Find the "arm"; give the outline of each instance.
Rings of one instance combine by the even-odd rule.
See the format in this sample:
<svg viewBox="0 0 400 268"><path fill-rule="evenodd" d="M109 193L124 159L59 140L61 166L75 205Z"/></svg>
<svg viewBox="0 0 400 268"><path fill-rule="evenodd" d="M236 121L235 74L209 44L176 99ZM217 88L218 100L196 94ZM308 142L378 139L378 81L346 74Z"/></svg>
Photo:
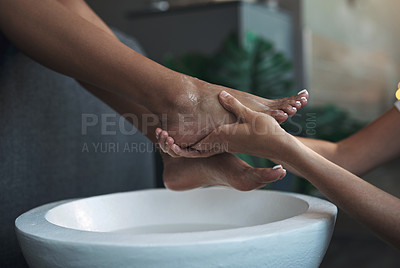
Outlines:
<svg viewBox="0 0 400 268"><path fill-rule="evenodd" d="M181 80L180 75L148 59L132 50L120 42L104 27L98 27L88 20L93 21L93 14L89 16L89 20L81 17L88 14L85 10L80 14L70 11L73 5L79 5L64 0L65 7L61 2L50 0L33 1L25 0L0 0L0 24L1 30L7 37L12 42L25 53L41 63L57 71L96 86L133 99L140 104L155 107L162 101L167 101L154 96L160 93L160 89L167 93L173 90Z"/></svg>
<svg viewBox="0 0 400 268"><path fill-rule="evenodd" d="M361 175L378 166L396 157L400 152L400 143L392 142L397 140L400 135L400 124L394 123L400 121L400 114L395 107L387 112L369 125L353 135L337 143L309 138L296 137L300 142L330 161L355 174ZM215 148L225 149L225 147L219 145L219 142L215 135L207 137L191 148L183 149L176 145L171 144L168 149L163 148L172 155L176 155L182 157L196 158L201 157L207 157L213 154ZM287 163L286 166L290 171L300 175L298 171ZM277 163L282 163L272 155L270 159ZM165 147L162 143L161 148ZM213 152L208 151L212 148Z"/></svg>
<svg viewBox="0 0 400 268"><path fill-rule="evenodd" d="M383 115L360 131L349 137L337 143L304 138L298 138L302 143L327 159L351 172L359 175L365 173L374 168L396 157L400 152L400 143L396 142L400 136L400 112L394 107Z"/></svg>
<svg viewBox="0 0 400 268"><path fill-rule="evenodd" d="M379 236L394 246L400 249L400 200L368 183L355 175L327 160L303 144L293 141L290 150L292 157L283 160L296 168L301 175L309 181L316 187L329 199L367 227Z"/></svg>
<svg viewBox="0 0 400 268"><path fill-rule="evenodd" d="M163 177L166 187L176 190L183 190L208 185L221 184L234 187L243 190L249 190L260 187L271 181L281 178L285 175L283 169L255 169L231 154L226 153L205 159L186 159L182 158L176 159L172 158L165 154L161 154L163 158L164 166L164 175ZM87 83L79 81L85 88L122 115L135 126L153 142L155 142L155 128L161 126L158 116L155 115L145 107L125 98ZM94 25L108 33L117 40L113 33L95 13L81 0L57 0L71 11L90 22ZM220 166L229 167L230 172L220 172ZM226 112L219 104L216 99L217 106ZM297 98L303 98L304 94ZM251 95L245 95L248 99ZM196 169L195 173L192 172Z"/></svg>
<svg viewBox="0 0 400 268"><path fill-rule="evenodd" d="M216 126L233 121L233 117L218 104L217 95L221 89L227 90L253 109L262 111L271 115L280 122L284 121L307 103L308 93L303 90L297 95L279 100L269 100L231 89L215 85L178 73L166 68L134 51L120 42L86 4L82 1L58 0L43 0L39 1L27 0L0 0L0 29L13 44L17 46L20 50L40 63L59 72L73 77L86 87L90 85L124 97L147 109L150 113L155 114L161 119L164 127L168 124L168 130L177 132L177 143L186 146L190 146L205 136ZM189 115L193 118L192 122L184 123L180 120L179 115ZM184 131L180 131L182 124L188 125L183 127Z"/></svg>
<svg viewBox="0 0 400 268"><path fill-rule="evenodd" d="M336 165L318 154L303 144L293 139L289 149L289 153L290 157L283 157L282 160L294 167L299 173L316 187L329 199L367 227L383 239L399 249L400 249L400 200L397 198L379 189L346 170Z"/></svg>
<svg viewBox="0 0 400 268"><path fill-rule="evenodd" d="M106 32L113 36L115 36L111 29L107 26L101 18L88 6L84 0L56 0L59 2L63 5L68 9L77 14L88 21L92 23Z"/></svg>
<svg viewBox="0 0 400 268"><path fill-rule="evenodd" d="M387 242L400 249L400 199L390 195L364 181L360 178L326 159L286 132L270 117L253 111L244 106L232 96L220 93L220 102L226 109L232 112L241 120L237 123L222 126L211 135L214 142L225 144L229 151L256 155L262 157L269 158L273 157L285 165L292 166L305 178L315 186L329 199L362 223ZM374 125L369 131L360 134L364 141L371 141L367 143L358 142L358 146L368 147L372 141L379 143L379 138L367 138L367 134L376 135L387 138L394 137L391 135L380 134ZM389 111L389 115L385 116L386 120L381 121L378 126L384 123L388 124L387 119L397 115ZM390 142L394 148L398 148L398 139L394 139ZM400 118L395 116L394 124L399 124ZM371 145L379 151L381 147L376 144ZM359 152L373 152L369 150L359 150ZM391 150L387 155L393 154L395 150ZM389 142L381 140L386 146Z"/></svg>

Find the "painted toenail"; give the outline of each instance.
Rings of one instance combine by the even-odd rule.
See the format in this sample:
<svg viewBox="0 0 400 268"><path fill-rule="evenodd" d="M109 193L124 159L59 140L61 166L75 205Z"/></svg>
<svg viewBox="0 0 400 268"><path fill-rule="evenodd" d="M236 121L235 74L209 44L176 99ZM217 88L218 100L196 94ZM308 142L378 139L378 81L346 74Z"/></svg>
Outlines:
<svg viewBox="0 0 400 268"><path fill-rule="evenodd" d="M301 100L306 100L307 98L303 96L302 98L301 96Z"/></svg>
<svg viewBox="0 0 400 268"><path fill-rule="evenodd" d="M296 107L292 107L292 111L293 110L297 111L297 108Z"/></svg>
<svg viewBox="0 0 400 268"><path fill-rule="evenodd" d="M299 91L297 95L299 95L303 93L308 93L307 89L304 89L300 91L300 93Z"/></svg>
<svg viewBox="0 0 400 268"><path fill-rule="evenodd" d="M277 165L272 168L273 170L277 169L282 168L282 165Z"/></svg>
<svg viewBox="0 0 400 268"><path fill-rule="evenodd" d="M301 104L301 102L300 101L296 101L296 104Z"/></svg>
<svg viewBox="0 0 400 268"><path fill-rule="evenodd" d="M286 113L282 114L285 116L288 116L288 114Z"/></svg>
<svg viewBox="0 0 400 268"><path fill-rule="evenodd" d="M283 175L280 179L281 180L287 176L285 175L287 174ZM284 169L282 170L286 173L286 169Z"/></svg>
<svg viewBox="0 0 400 268"><path fill-rule="evenodd" d="M221 94L221 97L225 98L229 96L230 94L225 91L223 91L219 94Z"/></svg>

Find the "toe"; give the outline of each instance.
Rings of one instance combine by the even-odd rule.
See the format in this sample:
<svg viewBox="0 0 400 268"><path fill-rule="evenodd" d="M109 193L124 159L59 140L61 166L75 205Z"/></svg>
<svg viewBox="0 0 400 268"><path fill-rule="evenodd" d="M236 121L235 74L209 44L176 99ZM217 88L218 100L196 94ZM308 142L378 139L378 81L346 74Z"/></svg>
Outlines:
<svg viewBox="0 0 400 268"><path fill-rule="evenodd" d="M295 96L296 101L300 101L300 102L302 106L300 107L304 107L308 102L309 94L307 90L305 89L301 91L296 95L298 96Z"/></svg>
<svg viewBox="0 0 400 268"><path fill-rule="evenodd" d="M270 183L283 178L286 176L286 170L281 167L283 166L278 165L277 168L273 167L275 168L262 169L258 172L260 172L259 177L259 181L257 181L261 184L265 184Z"/></svg>
<svg viewBox="0 0 400 268"><path fill-rule="evenodd" d="M291 105L288 102L285 106L284 105L282 110L288 114L289 116L293 115L297 112L297 108L296 107Z"/></svg>
<svg viewBox="0 0 400 268"><path fill-rule="evenodd" d="M309 96L309 95L308 91L304 89L304 90L301 91L296 95L282 99L283 100L282 104L284 110L285 108L284 104L289 104L293 107L296 107L296 109L299 109L303 107L307 104Z"/></svg>
<svg viewBox="0 0 400 268"><path fill-rule="evenodd" d="M304 96L302 96L299 101L300 101L302 106L303 108L306 104L307 106L308 101L308 100L309 99Z"/></svg>
<svg viewBox="0 0 400 268"><path fill-rule="evenodd" d="M236 172L235 178L229 181L230 185L238 190L243 191L248 191L264 187L266 184L282 179L286 175L286 171L281 166L278 168L254 168L249 166L243 168L242 172Z"/></svg>
<svg viewBox="0 0 400 268"><path fill-rule="evenodd" d="M306 90L308 89L304 89L300 91L297 93L297 96L303 96L307 98L308 100L309 92Z"/></svg>
<svg viewBox="0 0 400 268"><path fill-rule="evenodd" d="M301 108L302 106L302 104L300 100L294 99L290 99L292 100L288 100L287 103L293 107L295 107L297 110Z"/></svg>
<svg viewBox="0 0 400 268"><path fill-rule="evenodd" d="M279 124L282 123L287 120L288 116L288 115L285 111L279 110L273 110L275 111L271 112L271 115Z"/></svg>

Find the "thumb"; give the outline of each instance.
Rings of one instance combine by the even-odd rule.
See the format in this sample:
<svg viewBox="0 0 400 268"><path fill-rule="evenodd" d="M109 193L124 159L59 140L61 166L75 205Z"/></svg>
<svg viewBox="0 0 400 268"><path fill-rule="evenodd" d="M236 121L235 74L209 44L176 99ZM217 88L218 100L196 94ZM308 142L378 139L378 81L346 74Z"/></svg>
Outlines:
<svg viewBox="0 0 400 268"><path fill-rule="evenodd" d="M245 106L234 97L232 95L225 91L221 91L219 95L219 100L222 106L228 111L234 114L238 119L246 121L246 116L251 110Z"/></svg>

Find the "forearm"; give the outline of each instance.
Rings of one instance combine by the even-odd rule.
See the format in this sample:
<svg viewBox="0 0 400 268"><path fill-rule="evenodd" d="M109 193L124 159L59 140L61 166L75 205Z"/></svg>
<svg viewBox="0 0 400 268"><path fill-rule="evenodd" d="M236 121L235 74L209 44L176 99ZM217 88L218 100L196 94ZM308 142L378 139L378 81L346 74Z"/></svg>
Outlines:
<svg viewBox="0 0 400 268"><path fill-rule="evenodd" d="M87 83L80 81L78 81L82 86L116 111L123 116L149 139L154 143L156 143L155 133L155 129L161 126L161 123L156 115L152 114L147 108L143 106L109 92ZM116 39L117 38L110 28L103 22L83 0L57 0L67 8L106 32Z"/></svg>
<svg viewBox="0 0 400 268"><path fill-rule="evenodd" d="M296 137L303 144L319 154L325 158L337 164L338 150L337 144L332 142L310 138Z"/></svg>
<svg viewBox="0 0 400 268"><path fill-rule="evenodd" d="M396 142L400 134L400 114L396 109L392 108L382 116L357 133L337 143L333 143L314 139L302 138L297 139L311 149L325 158L351 172L358 175L363 174L387 161L391 160L400 153L400 143Z"/></svg>
<svg viewBox="0 0 400 268"><path fill-rule="evenodd" d="M341 156L338 152L338 148L337 143L332 143L332 142L315 139L299 137L296 137L300 142L320 155L332 162L352 172L352 168L345 163L342 163ZM287 163L284 163L278 159L272 158L271 160L279 164L285 164L285 168L296 175L301 176L299 171L294 167Z"/></svg>
<svg viewBox="0 0 400 268"><path fill-rule="evenodd" d="M316 187L329 199L362 223L378 235L396 247L400 249L400 200L366 182L353 174L324 158L298 141L294 141L292 147L292 151L289 157L283 161L296 168L299 173Z"/></svg>
<svg viewBox="0 0 400 268"><path fill-rule="evenodd" d="M162 101L155 97L162 90L168 92L181 81L180 75L148 59L132 50L120 42L113 36L67 8L57 1L51 0L32 1L24 0L0 0L0 20L1 30L7 37L11 41L25 53L41 63L57 71L83 81L130 98L141 104L146 104L155 108Z"/></svg>
<svg viewBox="0 0 400 268"><path fill-rule="evenodd" d="M376 120L358 132L343 140L337 143L333 143L311 139L299 138L302 143L327 159L355 174L359 175L363 174L376 167L396 157L400 152L400 143L397 142L400 134L400 113L394 107Z"/></svg>
<svg viewBox="0 0 400 268"><path fill-rule="evenodd" d="M258 113L248 108L226 92L221 92L219 96L222 106L241 120L237 123L223 126L203 140L203 145L208 145L213 142L223 145L230 152L246 153L265 158L274 158L279 160L285 167L290 166L296 169L300 175L307 179L333 202L346 211L384 239L400 249L400 200L382 191L342 168L326 159L283 130L271 117ZM202 148L200 143L196 148Z"/></svg>
<svg viewBox="0 0 400 268"><path fill-rule="evenodd" d="M400 142L398 142L400 135L400 113L395 108L391 108L390 110L358 132L351 136L343 140L338 143L338 151L342 161L350 164L347 165L352 166L352 172L359 175L365 173L384 163L393 159L400 154Z"/></svg>
<svg viewBox="0 0 400 268"><path fill-rule="evenodd" d="M116 37L112 31L104 22L87 4L84 0L56 0L59 2L69 10L74 12L83 18L92 23L103 30L116 38Z"/></svg>

